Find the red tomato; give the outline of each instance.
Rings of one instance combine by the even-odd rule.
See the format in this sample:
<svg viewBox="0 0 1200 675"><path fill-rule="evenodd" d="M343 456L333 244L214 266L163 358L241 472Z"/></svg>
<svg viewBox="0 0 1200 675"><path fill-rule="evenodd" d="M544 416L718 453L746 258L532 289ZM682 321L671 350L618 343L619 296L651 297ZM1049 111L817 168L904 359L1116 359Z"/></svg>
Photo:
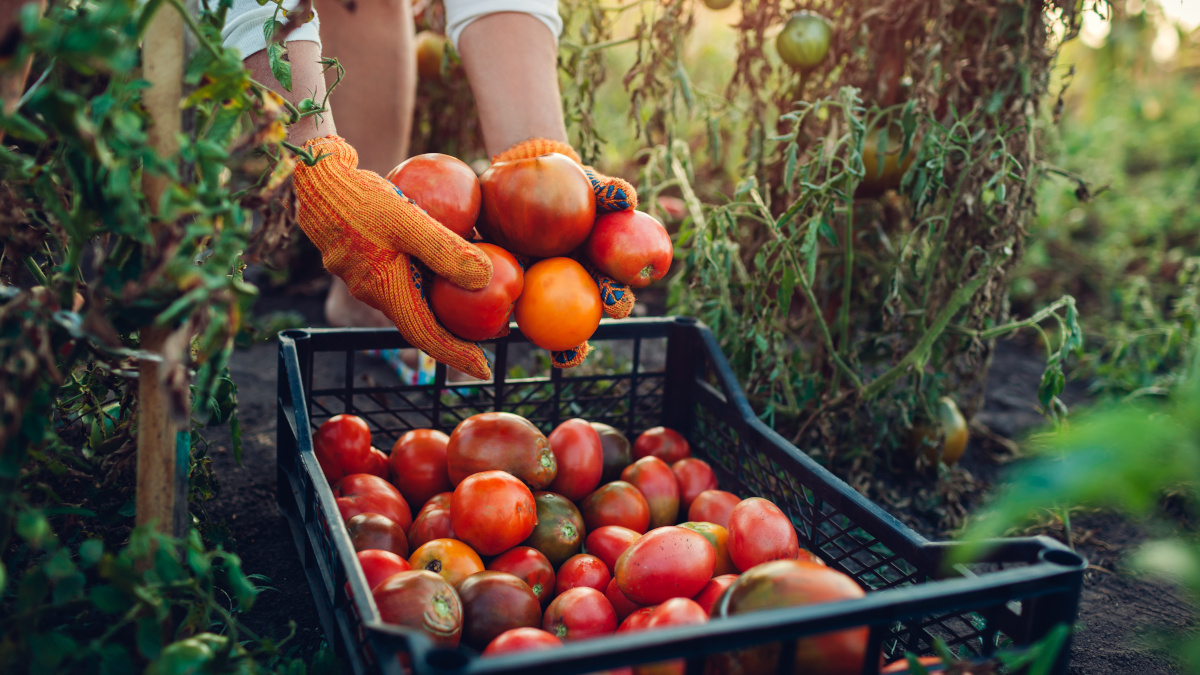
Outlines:
<svg viewBox="0 0 1200 675"><path fill-rule="evenodd" d="M386 517L375 513L362 513L349 518L346 522L346 527L355 551L373 550L382 550L391 552L405 558L409 552L407 540L404 530L397 523Z"/></svg>
<svg viewBox="0 0 1200 675"><path fill-rule="evenodd" d="M699 494L688 509L688 521L699 522L710 522L728 528L729 517L733 510L741 501L739 497L731 493L719 490L708 490Z"/></svg>
<svg viewBox="0 0 1200 675"><path fill-rule="evenodd" d="M386 479L388 478L388 456L377 448L371 446L366 469L363 473L367 473Z"/></svg>
<svg viewBox="0 0 1200 675"><path fill-rule="evenodd" d="M456 588L463 606L464 623L462 641L477 649L483 649L501 634L508 630L521 627L535 628L541 624L542 613L539 601L524 581L508 573L485 570L470 576L458 583Z"/></svg>
<svg viewBox="0 0 1200 675"><path fill-rule="evenodd" d="M398 490L384 479L368 474L352 474L344 477L332 488L343 521L361 513L376 513L386 517L397 523L407 532L413 520L408 505Z"/></svg>
<svg viewBox="0 0 1200 675"><path fill-rule="evenodd" d="M538 598L543 609L555 595L556 580L554 569L542 553L530 547L518 546L507 551L494 559L488 564L487 569L509 573L523 580L531 589Z"/></svg>
<svg viewBox="0 0 1200 675"><path fill-rule="evenodd" d="M586 528L589 532L604 526L613 525L622 526L640 533L647 531L650 521L650 510L646 499L636 487L625 481L614 481L602 486L587 496L580 504L580 510L583 515Z"/></svg>
<svg viewBox="0 0 1200 675"><path fill-rule="evenodd" d="M597 218L591 233L584 245L584 251L590 261L600 270L617 281L635 288L640 288L660 279L667 273L673 259L673 246L671 238L660 221L647 213L636 211L622 211L602 214Z"/></svg>
<svg viewBox="0 0 1200 675"><path fill-rule="evenodd" d="M619 621L624 621L628 616L643 606L632 601L620 591L615 579L610 579L605 591L605 596L613 607Z"/></svg>
<svg viewBox="0 0 1200 675"><path fill-rule="evenodd" d="M588 535L585 542L585 551L603 560L611 573L615 570L616 563L622 553L641 537L640 533L625 527L609 525L597 528L591 531Z"/></svg>
<svg viewBox="0 0 1200 675"><path fill-rule="evenodd" d="M611 579L611 575L605 563L600 559L594 556L586 554L578 554L567 560L557 571L556 593L560 595L571 588L582 587L589 587L604 593Z"/></svg>
<svg viewBox="0 0 1200 675"><path fill-rule="evenodd" d="M458 596L452 587L439 575L423 570L412 570L392 575L374 589L372 593L381 618L385 622L412 628L422 632L438 646L454 647L458 644L462 628L462 607Z"/></svg>
<svg viewBox="0 0 1200 675"><path fill-rule="evenodd" d="M455 533L479 553L490 556L499 554L521 543L531 534L537 522L534 498L528 487L512 475L504 471L485 471L470 476L461 482L454 491L451 508L451 521Z"/></svg>
<svg viewBox="0 0 1200 675"><path fill-rule="evenodd" d="M600 436L592 426L584 420L576 418L568 420L559 425L548 437L551 449L554 454L558 468L557 476L547 489L551 492L559 494L574 502L584 498L599 485L603 469L603 454Z"/></svg>
<svg viewBox="0 0 1200 675"><path fill-rule="evenodd" d="M616 613L604 594L592 588L579 587L570 589L553 600L546 610L543 620L543 629L566 641L582 639L606 635L615 632L617 626Z"/></svg>
<svg viewBox="0 0 1200 675"><path fill-rule="evenodd" d="M520 416L503 412L491 412L474 415L459 423L450 436L447 448L448 475L452 484L457 485L472 474L492 470L506 471L526 483L531 490L541 490L553 481L557 473L557 464L547 439L532 423Z"/></svg>
<svg viewBox="0 0 1200 675"><path fill-rule="evenodd" d="M617 561L615 577L620 589L630 600L645 605L654 605L675 597L693 598L712 578L716 560L715 551L705 538L697 532L674 526L667 526L650 531L627 549Z"/></svg>
<svg viewBox="0 0 1200 675"><path fill-rule="evenodd" d="M693 599L704 611L710 615L714 615L714 608L717 602L726 589L738 579L738 574L726 574L713 577L697 595Z"/></svg>
<svg viewBox="0 0 1200 675"><path fill-rule="evenodd" d="M453 529L450 508L433 508L431 509L423 509L417 516L409 530L408 535L409 544L414 550L428 542L437 539L458 539Z"/></svg>
<svg viewBox="0 0 1200 675"><path fill-rule="evenodd" d="M399 572L411 570L411 566L404 558L388 551L371 549L357 552L357 558L364 573L368 588L373 589L389 577Z"/></svg>
<svg viewBox="0 0 1200 675"><path fill-rule="evenodd" d="M452 490L447 471L446 448L449 438L445 433L431 429L417 429L406 432L393 445L389 459L390 479L410 505L424 507L431 498L438 494Z"/></svg>
<svg viewBox="0 0 1200 675"><path fill-rule="evenodd" d="M643 607L632 612L623 620L618 629L618 632L636 631L644 629L646 623L651 615L658 606L652 606L650 607Z"/></svg>
<svg viewBox="0 0 1200 675"><path fill-rule="evenodd" d="M697 458L688 457L672 464L671 468L677 479L679 485L681 510L686 511L700 494L708 490L715 490L718 486L715 474L709 464Z"/></svg>
<svg viewBox="0 0 1200 675"><path fill-rule="evenodd" d="M442 225L464 238L473 230L480 211L482 198L479 181L474 171L464 162L452 156L436 153L427 153L409 158L390 171L386 178ZM440 54L434 67L440 71Z"/></svg>
<svg viewBox="0 0 1200 675"><path fill-rule="evenodd" d="M796 559L799 554L798 538L790 520L777 506L768 500L760 498L748 498L734 508L729 520L728 548L731 559L740 570L745 571L761 563L784 559Z"/></svg>
<svg viewBox="0 0 1200 675"><path fill-rule="evenodd" d="M434 276L429 291L429 304L436 318L451 333L465 340L478 341L494 339L507 331L514 304L524 288L524 272L512 254L493 244L481 243L477 245L491 261L493 270L492 278L484 288L475 290L465 289L440 276Z"/></svg>
<svg viewBox="0 0 1200 675"><path fill-rule="evenodd" d="M911 672L907 658L902 658L889 663L879 671L880 675L906 675ZM938 672L943 672L941 658L934 656L919 657L918 661L927 671L931 675Z"/></svg>
<svg viewBox="0 0 1200 675"><path fill-rule="evenodd" d="M693 600L685 598L672 598L654 608L647 618L642 628L646 630L679 626L705 624L708 620L708 614ZM684 675L686 663L682 658L637 666L634 670L635 675Z"/></svg>
<svg viewBox="0 0 1200 675"><path fill-rule="evenodd" d="M364 421L356 416L343 414L334 416L322 424L313 438L314 453L328 482L332 485L346 475L360 473L368 473L372 465L371 452L371 436L369 428Z"/></svg>
<svg viewBox="0 0 1200 675"><path fill-rule="evenodd" d="M582 265L570 258L555 257L542 260L529 267L526 273L524 290L515 305L514 316L519 328L526 337L537 346L550 351L574 349L593 335L602 317L602 305L597 284Z"/></svg>
<svg viewBox="0 0 1200 675"><path fill-rule="evenodd" d="M556 648L563 645L562 641L552 634L537 628L522 627L508 630L498 636L481 652L484 657L508 653L524 651L532 651Z"/></svg>
<svg viewBox="0 0 1200 675"><path fill-rule="evenodd" d="M427 500L421 508L421 511L430 510L436 508L450 509L452 497L452 491L446 491L437 494Z"/></svg>
<svg viewBox="0 0 1200 675"><path fill-rule="evenodd" d="M603 455L603 471L601 481L605 483L618 480L623 469L632 462L632 445L626 437L620 431L609 425L592 421L591 425L598 433L601 443Z"/></svg>
<svg viewBox="0 0 1200 675"><path fill-rule="evenodd" d="M658 457L648 456L642 458L625 468L621 475L621 480L628 482L638 489L646 499L650 513L649 529L676 524L679 508L679 484L670 467Z"/></svg>
<svg viewBox="0 0 1200 675"><path fill-rule="evenodd" d="M493 164L480 178L484 208L477 226L484 237L515 253L537 258L546 258L565 255L575 250L587 239L595 220L595 196L589 181L582 169L575 161L557 152L537 157Z"/></svg>
<svg viewBox="0 0 1200 675"><path fill-rule="evenodd" d="M635 441L633 449L633 458L638 459L649 456L655 456L669 464L673 463L690 456L690 448L686 439L679 433L671 429L662 426L649 429L643 432Z"/></svg>

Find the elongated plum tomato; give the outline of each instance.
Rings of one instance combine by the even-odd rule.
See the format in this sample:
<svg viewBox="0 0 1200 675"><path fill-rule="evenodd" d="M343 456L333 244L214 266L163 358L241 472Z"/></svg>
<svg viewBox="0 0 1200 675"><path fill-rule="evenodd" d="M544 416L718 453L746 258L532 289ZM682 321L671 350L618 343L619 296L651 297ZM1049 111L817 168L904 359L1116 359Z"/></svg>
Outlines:
<svg viewBox="0 0 1200 675"><path fill-rule="evenodd" d="M493 470L481 472L468 477L455 488L451 504L451 522L456 535L480 554L490 556L499 554L521 543L533 532L537 519L534 498L528 487L515 477L504 471Z"/></svg>
<svg viewBox="0 0 1200 675"><path fill-rule="evenodd" d="M644 287L662 278L668 272L673 256L673 247L671 239L662 223L649 214L638 211L621 211L606 213L599 216L584 246L585 255L600 270L617 281L635 288Z"/></svg>
<svg viewBox="0 0 1200 675"><path fill-rule="evenodd" d="M477 226L484 237L515 253L537 258L546 258L565 255L575 250L587 239L595 220L595 196L588 178L576 162L562 154L552 153L537 157L497 163L488 168L480 178L484 210Z"/></svg>
<svg viewBox="0 0 1200 675"><path fill-rule="evenodd" d="M524 651L532 651L556 648L563 645L562 641L552 634L538 628L523 627L508 630L498 636L486 647L482 653L485 657L508 653Z"/></svg>
<svg viewBox="0 0 1200 675"><path fill-rule="evenodd" d="M581 264L569 258L555 257L539 261L526 270L524 290L515 305L515 319L523 334L537 346L550 351L559 351L576 348L592 336L600 322L602 309L598 286Z"/></svg>
<svg viewBox="0 0 1200 675"><path fill-rule="evenodd" d="M453 334L467 341L481 341L496 338L508 325L514 304L524 288L524 273L514 257L502 248L491 244L480 243L476 245L491 259L493 271L490 282L483 289L469 290L460 287L442 277L434 276L430 290L429 301L434 315L443 326Z"/></svg>
<svg viewBox="0 0 1200 675"><path fill-rule="evenodd" d="M640 434L634 442L633 451L633 458L638 459L648 456L655 456L667 463L668 465L691 456L690 447L685 437L670 428L660 426L649 429Z"/></svg>
<svg viewBox="0 0 1200 675"><path fill-rule="evenodd" d="M361 513L376 513L386 517L395 522L406 532L412 523L411 512L407 503L397 489L385 480L370 474L352 474L344 477L333 486L333 491L339 511L345 521Z"/></svg>
<svg viewBox="0 0 1200 675"><path fill-rule="evenodd" d="M774 503L762 498L749 498L738 504L731 513L728 528L729 532L728 541L729 554L734 564L744 572L762 563L784 559L797 559L800 551L796 532L790 520Z"/></svg>
<svg viewBox="0 0 1200 675"><path fill-rule="evenodd" d="M461 636L463 615L460 599L452 587L439 575L423 570L411 570L394 574L376 587L372 593L383 621L415 629L425 633L436 645L452 647L457 645Z"/></svg>
<svg viewBox="0 0 1200 675"><path fill-rule="evenodd" d="M698 532L675 526L667 526L650 531L627 549L617 561L615 576L620 590L632 601L645 605L654 605L675 597L692 598L712 579L716 558L714 548Z"/></svg>
<svg viewBox="0 0 1200 675"><path fill-rule="evenodd" d="M480 211L482 198L479 181L474 171L464 162L452 156L436 153L428 153L409 158L394 168L385 177L437 221L460 236L466 238L474 228Z"/></svg>
<svg viewBox="0 0 1200 675"><path fill-rule="evenodd" d="M325 476L331 485L335 483L346 475L358 473L371 473L372 464L371 453L371 437L369 426L358 416L342 414L333 417L323 423L313 438L314 452Z"/></svg>
<svg viewBox="0 0 1200 675"><path fill-rule="evenodd" d="M391 481L399 490L410 506L423 509L429 500L438 494L452 490L447 471L446 450L449 439L448 435L440 431L431 429L414 429L403 434L393 446L388 461Z"/></svg>
<svg viewBox="0 0 1200 675"><path fill-rule="evenodd" d="M621 474L621 479L635 486L643 495L647 501L650 513L649 529L676 524L679 507L679 485L675 475L667 464L657 457L649 456L640 459L627 467Z"/></svg>
<svg viewBox="0 0 1200 675"><path fill-rule="evenodd" d="M532 590L543 608L551 601L555 594L556 579L554 569L542 553L530 547L518 545L493 559L488 565L487 569L509 573L523 580Z"/></svg>
<svg viewBox="0 0 1200 675"><path fill-rule="evenodd" d="M371 549L357 552L357 558L366 578L368 588L373 589L389 577L399 572L411 570L411 566L404 558L388 551Z"/></svg>
<svg viewBox="0 0 1200 675"><path fill-rule="evenodd" d="M588 587L576 587L568 590L553 600L544 614L542 628L547 631L566 641L590 638L614 633L617 627L617 621L615 611L603 593Z"/></svg>
<svg viewBox="0 0 1200 675"><path fill-rule="evenodd" d="M548 440L558 466L558 474L547 490L561 495L572 501L577 501L582 499L599 485L603 470L603 451L599 434L587 421L576 418L564 421L548 435Z"/></svg>
<svg viewBox="0 0 1200 675"><path fill-rule="evenodd" d="M670 467L678 480L680 491L680 507L681 511L687 511L695 499L704 491L717 489L718 485L715 474L710 466L705 462L697 458L688 457L673 463Z"/></svg>
<svg viewBox="0 0 1200 675"><path fill-rule="evenodd" d="M459 423L450 436L447 448L447 463L449 479L456 486L469 476L482 471L497 470L505 471L517 477L533 490L542 490L553 481L557 474L557 464L548 440L531 422L517 415L504 412L490 412L474 415Z"/></svg>

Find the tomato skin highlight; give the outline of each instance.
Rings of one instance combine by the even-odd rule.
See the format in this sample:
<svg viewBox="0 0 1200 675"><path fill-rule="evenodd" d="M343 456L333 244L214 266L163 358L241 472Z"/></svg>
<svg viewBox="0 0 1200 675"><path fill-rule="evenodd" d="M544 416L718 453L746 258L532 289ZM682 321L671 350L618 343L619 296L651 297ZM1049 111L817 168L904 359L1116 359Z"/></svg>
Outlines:
<svg viewBox="0 0 1200 675"><path fill-rule="evenodd" d="M514 315L518 326L524 335L537 346L550 351L560 351L576 348L592 336L599 325L603 310L598 286L582 265L572 259L564 257L551 257L535 263L526 270L524 290L515 305Z"/></svg>
<svg viewBox="0 0 1200 675"><path fill-rule="evenodd" d="M439 575L423 570L411 570L392 575L373 590L372 594L383 621L415 629L425 633L436 645L450 647L458 646L462 628L462 607L458 595L450 585Z"/></svg>
<svg viewBox="0 0 1200 675"><path fill-rule="evenodd" d="M796 559L799 555L798 537L791 521L774 503L762 498L745 499L733 509L729 521L729 554L734 564L744 572L757 565L775 560Z"/></svg>
<svg viewBox="0 0 1200 675"><path fill-rule="evenodd" d="M452 490L447 471L446 452L449 436L443 432L431 429L417 429L406 432L393 445L388 461L390 480L401 493L409 505L423 509L430 499L438 494Z"/></svg>
<svg viewBox="0 0 1200 675"><path fill-rule="evenodd" d="M543 620L543 629L566 641L597 637L614 633L617 627L616 614L609 602L602 593L592 588L584 587L576 587L568 590L554 599L546 610Z"/></svg>
<svg viewBox="0 0 1200 675"><path fill-rule="evenodd" d="M645 605L655 605L676 597L690 598L698 594L712 577L716 559L715 551L702 535L694 531L674 526L667 526L650 531L627 549L617 561L615 577L620 590L632 601Z"/></svg>
<svg viewBox="0 0 1200 675"><path fill-rule="evenodd" d="M583 499L599 485L603 471L603 452L600 436L592 426L584 420L576 418L564 421L549 434L548 440L558 466L557 474L553 482L548 486L548 491L562 495L573 502Z"/></svg>
<svg viewBox="0 0 1200 675"><path fill-rule="evenodd" d="M630 483L640 491L646 499L650 512L650 521L648 527L652 529L676 523L679 509L679 483L674 473L666 463L654 456L648 456L637 460L622 472L621 480Z"/></svg>
<svg viewBox="0 0 1200 675"><path fill-rule="evenodd" d="M336 502L343 519L347 520L361 513L377 513L395 522L406 532L412 524L412 516L407 503L399 491L384 479L370 474L349 474L332 487Z"/></svg>
<svg viewBox="0 0 1200 675"><path fill-rule="evenodd" d="M488 564L487 569L509 573L523 580L537 596L542 607L546 607L555 595L556 581L555 570L543 554L535 549L525 546L517 546L497 557Z"/></svg>
<svg viewBox="0 0 1200 675"><path fill-rule="evenodd" d="M575 250L586 240L595 220L595 196L590 183L581 167L570 158L557 152L537 157L497 163L489 167L480 178L483 208L478 224L479 231L486 238L515 253L535 258L548 258L565 255Z"/></svg>
<svg viewBox="0 0 1200 675"><path fill-rule="evenodd" d="M629 547L643 535L632 529L620 526L611 525L597 528L588 533L585 543L585 552L601 559L609 569L610 573L614 573L617 560Z"/></svg>
<svg viewBox="0 0 1200 675"><path fill-rule="evenodd" d="M461 237L467 238L473 230L481 209L482 197L479 180L474 171L464 162L454 157L438 153L428 153L411 157L394 168L384 177L438 222ZM432 65L435 73L440 70L441 57L439 49L436 63Z"/></svg>
<svg viewBox="0 0 1200 675"><path fill-rule="evenodd" d="M508 327L513 308L524 287L524 272L512 254L493 244L480 243L476 246L482 250L492 263L493 274L488 284L482 289L470 290L462 288L442 277L434 275L429 290L429 304L436 318L450 332L460 338L470 341L482 341L494 339L503 333Z"/></svg>
<svg viewBox="0 0 1200 675"><path fill-rule="evenodd" d="M556 593L560 595L571 588L586 587L605 593L611 579L611 574L606 564L600 559L594 556L586 554L579 554L566 561L556 573Z"/></svg>
<svg viewBox="0 0 1200 675"><path fill-rule="evenodd" d="M673 246L670 236L661 222L649 214L639 211L620 211L602 214L597 219L584 247L585 254L597 269L621 283L627 284L633 288L642 288L662 278L669 270L673 257Z"/></svg>
<svg viewBox="0 0 1200 675"><path fill-rule="evenodd" d="M556 648L563 646L562 641L555 636L539 628L515 628L507 631L496 637L481 653L485 657L523 651L532 651Z"/></svg>
<svg viewBox="0 0 1200 675"><path fill-rule="evenodd" d="M347 475L359 473L370 473L373 463L370 456L371 446L371 434L366 422L357 416L343 414L334 416L322 423L313 439L314 453L328 482L333 485Z"/></svg>
<svg viewBox="0 0 1200 675"><path fill-rule="evenodd" d="M514 476L504 471L493 470L481 472L468 477L455 488L451 504L451 523L457 536L482 555L497 555L521 543L532 533L537 521L534 498L528 487Z"/></svg>
<svg viewBox="0 0 1200 675"><path fill-rule="evenodd" d="M733 493L719 490L708 490L699 494L688 509L687 517L688 521L713 523L728 529L729 518L734 508L743 500Z"/></svg>
<svg viewBox="0 0 1200 675"><path fill-rule="evenodd" d="M679 433L669 428L660 426L649 429L640 434L634 442L633 451L634 460L649 456L657 457L669 465L691 456L690 447L687 440Z"/></svg>
<svg viewBox="0 0 1200 675"><path fill-rule="evenodd" d="M648 528L650 521L650 511L648 501L636 487L626 481L615 481L601 486L585 498L579 505L588 532L611 524L621 526L643 534Z"/></svg>

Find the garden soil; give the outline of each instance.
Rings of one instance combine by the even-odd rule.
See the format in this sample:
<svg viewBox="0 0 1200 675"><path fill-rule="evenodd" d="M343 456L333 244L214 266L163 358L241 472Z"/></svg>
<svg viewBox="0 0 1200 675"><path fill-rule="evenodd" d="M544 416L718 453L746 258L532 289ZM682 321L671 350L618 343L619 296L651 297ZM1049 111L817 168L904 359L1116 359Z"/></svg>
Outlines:
<svg viewBox="0 0 1200 675"><path fill-rule="evenodd" d="M278 639L287 634L289 622L295 622L297 631L289 649L297 656L308 656L320 647L324 638L287 524L276 503L275 436L276 343L272 340L235 353L230 367L238 387L239 412L245 435L242 464L235 463L226 428L208 435L213 466L220 480L220 494L208 509L211 515L226 522L246 571L269 578L268 588L245 619L250 628ZM1074 640L1070 673L1085 675L1116 673L1158 674L1179 672L1154 647L1157 632L1189 626L1192 621L1188 603L1171 587L1136 579L1123 572L1123 555L1147 537L1143 529L1110 513L1076 514L1072 523L1076 548L1092 562L1085 576L1078 633ZM1015 438L1043 420L1033 407L1043 359L1035 351L1003 342L997 351L983 409L976 419L1000 437ZM304 292L266 292L255 308L260 316L284 310L300 312L309 326L323 326L322 289L318 283ZM990 484L1009 458L1003 441L975 432L962 467L974 480ZM927 511L901 507L892 511L928 537L945 537ZM1045 532L1062 538L1062 529L1049 526Z"/></svg>

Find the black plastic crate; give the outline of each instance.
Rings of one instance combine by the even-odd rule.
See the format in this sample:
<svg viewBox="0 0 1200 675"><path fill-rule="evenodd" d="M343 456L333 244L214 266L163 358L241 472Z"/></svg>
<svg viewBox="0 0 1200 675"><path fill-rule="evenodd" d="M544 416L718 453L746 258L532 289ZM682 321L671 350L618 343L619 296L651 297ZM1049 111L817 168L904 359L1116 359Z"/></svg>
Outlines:
<svg viewBox="0 0 1200 675"><path fill-rule="evenodd" d="M931 542L884 512L757 419L708 328L690 318L656 318L603 322L591 341L599 350L584 367L570 371L535 367L530 345L515 327L507 338L487 346L495 351L495 381L467 388L446 384L446 368L438 365L434 384L422 385L379 384L380 361L361 352L409 346L395 330L357 329L288 330L280 335L278 397L278 499L290 524L326 635L352 672L493 674L531 672L581 673L678 657L688 658L688 673L703 673L704 655L861 625L870 625L869 650L880 650L890 661L907 651L927 655L938 637L955 650L984 658L1002 647L1032 644L1056 625L1075 622L1085 559L1046 537L1007 539L980 566L946 568L942 559L953 543ZM469 649L436 649L422 636L380 621L327 483L312 451L312 432L334 414L353 413L369 422L375 444L386 452L399 436L412 428L437 428L447 432L468 415L496 410L520 413L546 431L572 416L610 424L630 435L661 424L686 434L694 455L712 464L723 490L771 499L793 519L802 546L820 555L830 566L850 574L870 593L858 600L762 612L686 627L570 643L565 648L482 659ZM1063 648L1054 673L1066 673L1070 645ZM869 658L863 674L877 673L877 663Z"/></svg>

